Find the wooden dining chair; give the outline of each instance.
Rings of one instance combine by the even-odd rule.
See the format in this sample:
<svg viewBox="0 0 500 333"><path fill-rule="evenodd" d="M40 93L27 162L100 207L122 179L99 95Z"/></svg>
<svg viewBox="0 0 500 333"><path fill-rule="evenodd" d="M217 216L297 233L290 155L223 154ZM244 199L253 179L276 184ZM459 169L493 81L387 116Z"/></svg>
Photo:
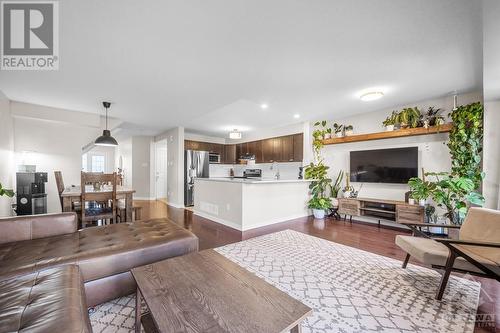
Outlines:
<svg viewBox="0 0 500 333"><path fill-rule="evenodd" d="M61 210L64 210L63 204L63 200L62 193L63 193L65 188L64 183L62 176L62 172L60 171L54 171L55 179L58 192L61 206Z"/></svg>
<svg viewBox="0 0 500 333"><path fill-rule="evenodd" d="M104 225L108 219L114 223L116 222L116 211L117 207L116 190L117 186L116 181L116 173L111 174L95 173L89 173L81 172L81 194L82 202L81 217L82 227L84 228L88 222L96 222L101 221ZM96 191L94 189L96 183L100 183L101 189ZM86 184L91 184L92 189L88 191Z"/></svg>

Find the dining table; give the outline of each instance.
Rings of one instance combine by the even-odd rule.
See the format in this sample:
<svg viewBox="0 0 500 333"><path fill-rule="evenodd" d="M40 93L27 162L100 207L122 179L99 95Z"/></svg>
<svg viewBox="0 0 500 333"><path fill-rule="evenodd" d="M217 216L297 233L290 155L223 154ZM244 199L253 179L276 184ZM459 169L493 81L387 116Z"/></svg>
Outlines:
<svg viewBox="0 0 500 333"><path fill-rule="evenodd" d="M65 188L61 195L63 202L63 212L73 212L74 203L82 201L81 196L81 186L78 185ZM135 190L129 187L117 185L116 192L117 199L125 199L125 222L129 222L132 221L133 201L133 195L135 192ZM85 188L85 192L105 192L110 190L105 186L98 190L91 185Z"/></svg>

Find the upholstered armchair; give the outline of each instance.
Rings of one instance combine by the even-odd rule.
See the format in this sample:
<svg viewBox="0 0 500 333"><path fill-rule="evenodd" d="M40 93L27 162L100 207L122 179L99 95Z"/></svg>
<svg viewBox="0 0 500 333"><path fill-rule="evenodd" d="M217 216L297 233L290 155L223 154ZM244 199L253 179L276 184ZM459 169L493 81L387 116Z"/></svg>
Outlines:
<svg viewBox="0 0 500 333"><path fill-rule="evenodd" d="M435 298L441 300L451 272L455 271L494 278L500 282L500 211L482 208L470 208L465 220L460 229L458 239L446 239L398 235L396 239L396 244L407 253L403 266L405 269L411 256L423 264L444 270L440 285ZM421 223L404 223L416 231L414 234L424 235L415 229L425 225ZM433 224L429 226L437 226Z"/></svg>

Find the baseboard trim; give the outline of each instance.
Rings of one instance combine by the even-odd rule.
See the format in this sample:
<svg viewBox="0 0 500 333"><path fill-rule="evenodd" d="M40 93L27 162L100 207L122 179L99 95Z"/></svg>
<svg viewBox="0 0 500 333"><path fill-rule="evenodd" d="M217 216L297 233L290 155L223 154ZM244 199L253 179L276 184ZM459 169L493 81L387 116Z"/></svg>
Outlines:
<svg viewBox="0 0 500 333"><path fill-rule="evenodd" d="M223 225L229 227L238 231L242 231L241 226L232 222L210 215L194 209L193 214L197 215L204 218Z"/></svg>
<svg viewBox="0 0 500 333"><path fill-rule="evenodd" d="M184 209L185 207L184 205L180 205L175 203L167 202L166 203L166 204L175 208L177 208ZM162 202L164 202L163 200Z"/></svg>

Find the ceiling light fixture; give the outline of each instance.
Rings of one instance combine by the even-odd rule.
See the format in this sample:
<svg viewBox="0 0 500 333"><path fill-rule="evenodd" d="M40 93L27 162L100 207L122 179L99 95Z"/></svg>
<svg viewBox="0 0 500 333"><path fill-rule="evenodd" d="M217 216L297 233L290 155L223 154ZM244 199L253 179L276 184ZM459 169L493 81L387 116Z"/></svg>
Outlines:
<svg viewBox="0 0 500 333"><path fill-rule="evenodd" d="M384 95L384 93L379 91L374 91L372 92L368 92L361 95L360 98L363 101L372 101L377 100L383 97Z"/></svg>
<svg viewBox="0 0 500 333"><path fill-rule="evenodd" d="M268 108L269 106L270 105L264 103L260 105L261 109L265 109L264 110Z"/></svg>
<svg viewBox="0 0 500 333"><path fill-rule="evenodd" d="M292 116L296 119L299 119L300 118L300 114L295 114Z"/></svg>
<svg viewBox="0 0 500 333"><path fill-rule="evenodd" d="M242 137L242 133L240 132L236 129L232 130L234 131L229 132L229 138L232 139L241 139Z"/></svg>
<svg viewBox="0 0 500 333"><path fill-rule="evenodd" d="M112 137L110 132L108 129L108 110L111 104L110 102L104 102L102 103L106 111L105 118L105 129L103 130L103 134L95 140L95 145L102 146L118 146L118 144L116 140Z"/></svg>

